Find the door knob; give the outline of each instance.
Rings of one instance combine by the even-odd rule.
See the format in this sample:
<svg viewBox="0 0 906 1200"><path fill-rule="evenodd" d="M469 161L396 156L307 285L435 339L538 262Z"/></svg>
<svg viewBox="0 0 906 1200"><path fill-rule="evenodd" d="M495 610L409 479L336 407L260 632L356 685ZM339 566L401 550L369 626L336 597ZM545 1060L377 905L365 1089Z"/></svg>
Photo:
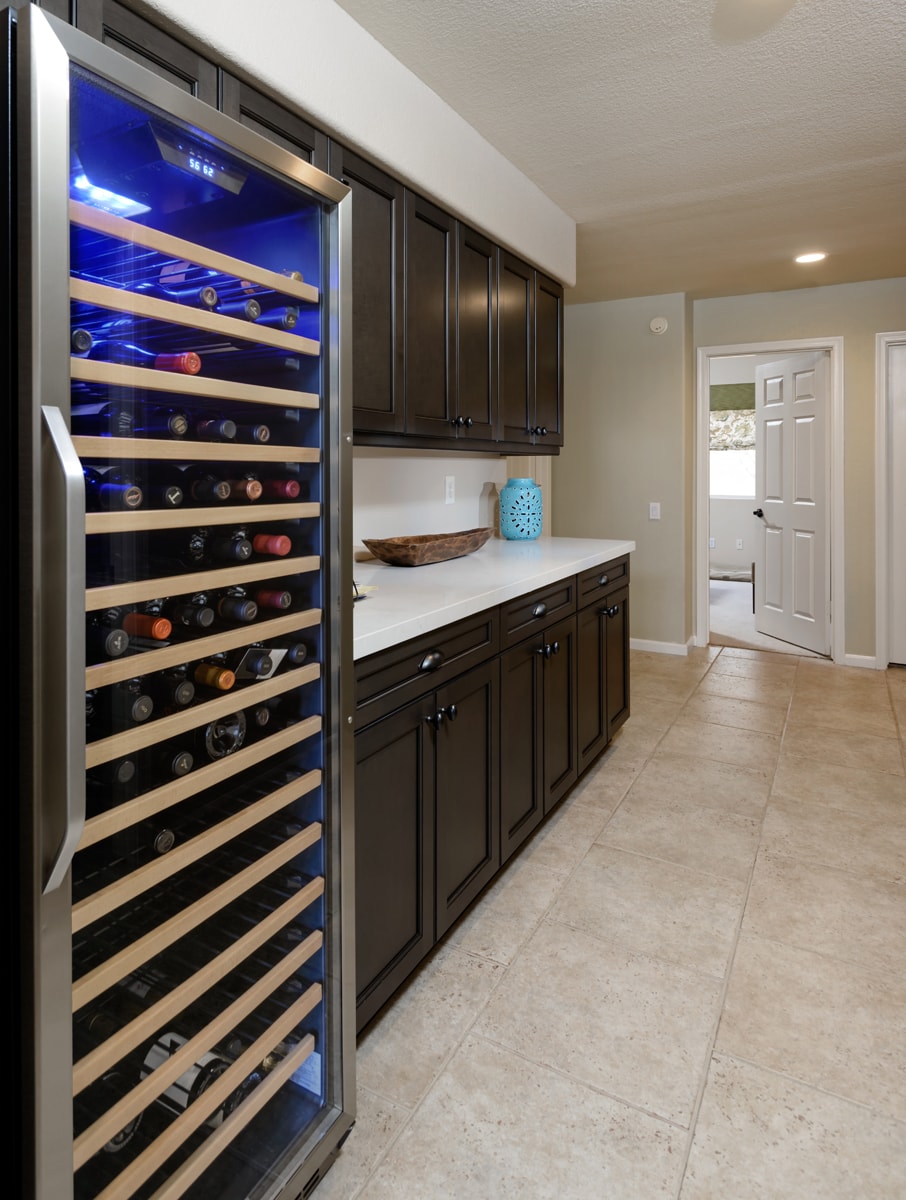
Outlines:
<svg viewBox="0 0 906 1200"><path fill-rule="evenodd" d="M759 509L753 510L753 515L760 518L764 518L764 513L762 508L757 508Z"/></svg>

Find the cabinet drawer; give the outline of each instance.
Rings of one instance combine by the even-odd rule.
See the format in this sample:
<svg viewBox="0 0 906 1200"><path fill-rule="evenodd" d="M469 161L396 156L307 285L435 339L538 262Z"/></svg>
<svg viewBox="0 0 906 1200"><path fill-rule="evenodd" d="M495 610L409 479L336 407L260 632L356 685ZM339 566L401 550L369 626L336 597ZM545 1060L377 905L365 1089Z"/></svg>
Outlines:
<svg viewBox="0 0 906 1200"><path fill-rule="evenodd" d="M629 557L625 557L607 562L584 571L577 578L577 598L578 608L581 609L601 599L617 585L625 585L629 578Z"/></svg>
<svg viewBox="0 0 906 1200"><path fill-rule="evenodd" d="M495 655L499 648L499 622L497 609L491 609L362 659L355 666L356 728L360 728Z"/></svg>
<svg viewBox="0 0 906 1200"><path fill-rule="evenodd" d="M569 577L519 597L501 607L501 649L506 648L535 633L539 633L563 617L576 612L576 576Z"/></svg>

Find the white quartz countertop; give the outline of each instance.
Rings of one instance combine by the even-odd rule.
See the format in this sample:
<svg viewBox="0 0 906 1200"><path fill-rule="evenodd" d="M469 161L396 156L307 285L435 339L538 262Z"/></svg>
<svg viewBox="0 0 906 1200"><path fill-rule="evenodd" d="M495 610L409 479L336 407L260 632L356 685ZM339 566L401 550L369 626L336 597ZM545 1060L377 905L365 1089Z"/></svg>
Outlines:
<svg viewBox="0 0 906 1200"><path fill-rule="evenodd" d="M475 553L456 559L417 567L393 567L375 560L354 563L354 580L365 596L353 605L354 637L353 656L356 660L510 600L535 589L636 550L634 541L545 537L523 541L509 541L494 537Z"/></svg>

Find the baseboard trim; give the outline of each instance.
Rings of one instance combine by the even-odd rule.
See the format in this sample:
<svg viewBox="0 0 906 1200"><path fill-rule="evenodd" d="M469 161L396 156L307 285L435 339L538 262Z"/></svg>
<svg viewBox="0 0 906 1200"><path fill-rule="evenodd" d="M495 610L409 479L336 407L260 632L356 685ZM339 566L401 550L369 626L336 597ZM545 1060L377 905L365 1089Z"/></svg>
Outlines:
<svg viewBox="0 0 906 1200"><path fill-rule="evenodd" d="M689 644L668 643L638 639L630 638L630 649L648 652L668 654L680 656L687 656L689 652Z"/></svg>

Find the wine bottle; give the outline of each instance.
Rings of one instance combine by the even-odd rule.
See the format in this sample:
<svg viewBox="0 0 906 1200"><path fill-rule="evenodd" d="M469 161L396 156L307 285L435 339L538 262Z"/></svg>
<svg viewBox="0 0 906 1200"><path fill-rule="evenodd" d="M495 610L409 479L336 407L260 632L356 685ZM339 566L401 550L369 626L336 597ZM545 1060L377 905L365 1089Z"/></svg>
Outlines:
<svg viewBox="0 0 906 1200"><path fill-rule="evenodd" d="M226 655L226 660L237 681L250 680L264 680L274 674L282 656L277 651L274 655L262 643L255 643L247 647L240 648Z"/></svg>
<svg viewBox="0 0 906 1200"><path fill-rule="evenodd" d="M189 417L186 410L163 406L154 406L140 411L134 423L134 436L155 438L164 437L183 439L189 431Z"/></svg>
<svg viewBox="0 0 906 1200"><path fill-rule="evenodd" d="M194 375L201 371L202 363L198 354L193 351L185 351L170 353L153 351L125 342L112 339L108 340L95 340L87 352L88 358L134 366L149 367L159 370Z"/></svg>
<svg viewBox="0 0 906 1200"><path fill-rule="evenodd" d="M156 531L149 539L149 555L152 566L156 569L200 568L204 566L248 561L253 553L252 543L242 531L228 531L206 528L188 530L168 531Z"/></svg>
<svg viewBox="0 0 906 1200"><path fill-rule="evenodd" d="M215 288L209 284L202 285L196 284L181 286L167 286L158 281L148 280L137 283L132 290L137 292L146 293L167 301L213 310L217 308L219 300L218 294Z"/></svg>
<svg viewBox="0 0 906 1200"><path fill-rule="evenodd" d="M93 788L105 790L123 788L134 780L138 766L134 758L127 757L100 764L86 774L86 780ZM110 807L110 804L104 804L103 807ZM101 806L94 805L95 809Z"/></svg>
<svg viewBox="0 0 906 1200"><path fill-rule="evenodd" d="M231 1059L220 1047L204 1053L161 1094L155 1101L177 1116L181 1114L229 1068ZM147 1052L142 1069L142 1077L146 1077L170 1058L188 1039L174 1029L160 1034ZM245 1099L261 1080L261 1073L256 1070L247 1077L207 1119L206 1124L215 1129Z"/></svg>
<svg viewBox="0 0 906 1200"><path fill-rule="evenodd" d="M118 608L90 614L86 626L86 651L91 662L98 657L114 658L123 655L129 648L129 636L120 623L122 613Z"/></svg>
<svg viewBox="0 0 906 1200"><path fill-rule="evenodd" d="M145 605L123 613L121 617L121 623L123 628L131 638L142 638L157 642L167 641L172 631L172 623L160 611L159 602L153 601Z"/></svg>
<svg viewBox="0 0 906 1200"><path fill-rule="evenodd" d="M155 673L146 677L146 690L155 703L155 711L159 711L161 715L167 715L186 707L192 703L195 697L195 683L190 678L187 664Z"/></svg>
<svg viewBox="0 0 906 1200"><path fill-rule="evenodd" d="M254 553L267 556L284 557L290 554L293 548L292 541L287 535L261 532L251 534L251 542Z"/></svg>
<svg viewBox="0 0 906 1200"><path fill-rule="evenodd" d="M230 623L234 622L247 623L253 622L257 618L258 612L258 602L251 598L241 586L234 586L213 597L213 606L216 616L222 621Z"/></svg>
<svg viewBox="0 0 906 1200"><path fill-rule="evenodd" d="M77 355L84 355L91 349L94 340L91 334L87 329L81 328L74 328L71 333L71 348L73 353Z"/></svg>
<svg viewBox="0 0 906 1200"><path fill-rule="evenodd" d="M86 730L92 740L106 736L112 732L146 721L152 714L154 708L153 699L143 690L142 679L138 678L119 682L103 689L92 689L86 693Z"/></svg>
<svg viewBox="0 0 906 1200"><path fill-rule="evenodd" d="M229 667L225 654L215 655L192 666L192 677L197 685L219 692L231 691L236 682L235 672Z"/></svg>
<svg viewBox="0 0 906 1200"><path fill-rule="evenodd" d="M72 434L79 436L99 436L132 437L134 430L132 411L118 403L110 402L90 402L76 401L71 405L70 416Z"/></svg>
<svg viewBox="0 0 906 1200"><path fill-rule="evenodd" d="M246 423L236 422L236 430L235 441L245 444L267 444L271 438L270 427L262 422Z"/></svg>
<svg viewBox="0 0 906 1200"><path fill-rule="evenodd" d="M179 507L183 504L185 497L182 477L172 464L152 461L147 463L144 476L140 477L142 489L149 507L168 509Z"/></svg>
<svg viewBox="0 0 906 1200"><path fill-rule="evenodd" d="M227 441L231 442L236 440L237 431L235 422L228 418L201 418L196 420L192 428L193 435L197 440L218 441Z"/></svg>
<svg viewBox="0 0 906 1200"><path fill-rule="evenodd" d="M293 388L293 377L297 378L302 369L299 355L278 348L250 347L242 349L208 353L205 357L204 369L207 376L240 381L254 381L260 377L270 379L281 378L280 386Z"/></svg>
<svg viewBox="0 0 906 1200"><path fill-rule="evenodd" d="M296 328L299 320L299 310L296 306L284 306L267 309L262 308L260 315L256 320L259 325L276 328L286 331L291 331Z"/></svg>
<svg viewBox="0 0 906 1200"><path fill-rule="evenodd" d="M255 474L249 472L228 480L230 491L229 497L232 501L245 502L253 502L261 498L263 490L262 483Z"/></svg>
<svg viewBox="0 0 906 1200"><path fill-rule="evenodd" d="M169 598L162 603L162 611L171 621L173 625L185 629L201 629L210 627L215 619L215 610L208 602L208 596L204 593L197 593L192 596Z"/></svg>
<svg viewBox="0 0 906 1200"><path fill-rule="evenodd" d="M285 611L292 607L293 599L292 593L288 590L276 587L262 587L255 592L255 602L259 609L268 610Z"/></svg>
<svg viewBox="0 0 906 1200"><path fill-rule="evenodd" d="M271 474L260 479L263 500L296 500L301 497L303 489L302 483L298 477L290 474L282 475Z"/></svg>
<svg viewBox="0 0 906 1200"><path fill-rule="evenodd" d="M185 464L177 467L176 471L183 484L183 489L189 502L201 506L223 503L231 498L231 487L228 481L205 464Z"/></svg>
<svg viewBox="0 0 906 1200"><path fill-rule="evenodd" d="M313 650L307 642L298 638L298 635L288 635L280 638L269 640L267 644L271 651L281 650L285 652L280 664L281 669L300 666L313 655Z"/></svg>
<svg viewBox="0 0 906 1200"><path fill-rule="evenodd" d="M141 487L129 473L116 464L103 467L94 467L86 465L84 469L86 507L93 511L135 510L143 505L144 497Z"/></svg>
<svg viewBox="0 0 906 1200"><path fill-rule="evenodd" d="M256 298L248 297L221 301L218 305L217 310L219 315L228 316L253 322L257 321L261 315L261 307Z"/></svg>

